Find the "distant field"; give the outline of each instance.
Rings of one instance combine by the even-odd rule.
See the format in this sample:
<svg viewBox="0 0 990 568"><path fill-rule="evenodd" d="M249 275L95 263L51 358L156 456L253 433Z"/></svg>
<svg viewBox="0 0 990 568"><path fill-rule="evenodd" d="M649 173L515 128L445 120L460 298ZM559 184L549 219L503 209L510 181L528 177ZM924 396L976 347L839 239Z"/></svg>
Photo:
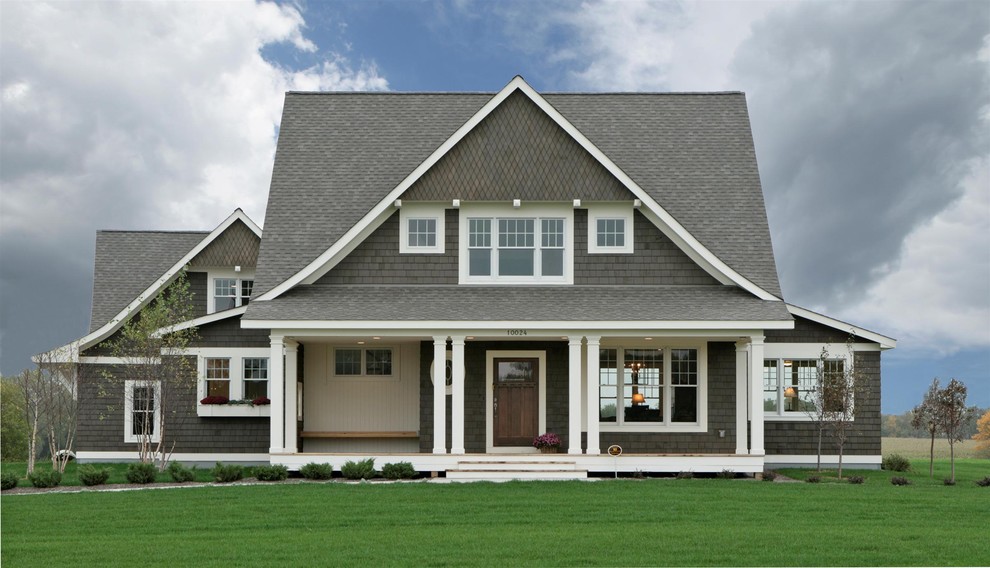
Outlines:
<svg viewBox="0 0 990 568"><path fill-rule="evenodd" d="M882 442L882 451L884 455L891 453L898 453L910 459L929 458L930 439L910 438L899 438L883 437ZM975 458L984 457L976 455L975 450L977 442L972 440L955 443L955 458ZM935 458L949 458L949 443L943 438L937 438L935 442Z"/></svg>

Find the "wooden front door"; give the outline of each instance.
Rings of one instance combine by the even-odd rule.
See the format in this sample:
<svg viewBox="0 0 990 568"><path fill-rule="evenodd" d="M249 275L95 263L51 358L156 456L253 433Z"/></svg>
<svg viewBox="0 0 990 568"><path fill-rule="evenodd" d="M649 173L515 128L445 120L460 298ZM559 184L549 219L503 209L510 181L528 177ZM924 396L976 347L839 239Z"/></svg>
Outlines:
<svg viewBox="0 0 990 568"><path fill-rule="evenodd" d="M534 437L538 436L539 388L539 358L494 358L493 363L493 387L494 391L493 404L493 446L530 446Z"/></svg>

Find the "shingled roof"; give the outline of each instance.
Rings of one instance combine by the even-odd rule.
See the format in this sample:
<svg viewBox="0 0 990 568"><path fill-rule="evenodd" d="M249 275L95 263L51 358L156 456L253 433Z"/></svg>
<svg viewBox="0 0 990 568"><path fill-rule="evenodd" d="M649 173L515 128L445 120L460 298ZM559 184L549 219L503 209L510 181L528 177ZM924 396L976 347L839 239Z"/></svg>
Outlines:
<svg viewBox="0 0 990 568"><path fill-rule="evenodd" d="M329 248L486 103L495 94L291 93L286 95L255 285L255 295L266 292L289 278ZM547 101L718 258L753 283L779 298L780 291L744 94L740 93L687 94L584 94L562 93L541 95Z"/></svg>
<svg viewBox="0 0 990 568"><path fill-rule="evenodd" d="M205 238L210 233L206 231L120 231L105 230L97 232L92 313L90 332L97 330L126 307L144 290Z"/></svg>

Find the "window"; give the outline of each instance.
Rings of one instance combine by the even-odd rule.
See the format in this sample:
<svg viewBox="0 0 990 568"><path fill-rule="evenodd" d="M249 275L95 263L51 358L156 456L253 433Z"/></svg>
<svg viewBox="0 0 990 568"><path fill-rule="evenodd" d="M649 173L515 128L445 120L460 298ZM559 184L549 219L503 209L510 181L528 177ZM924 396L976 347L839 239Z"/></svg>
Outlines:
<svg viewBox="0 0 990 568"><path fill-rule="evenodd" d="M634 252L633 241L633 206L628 203L599 203L589 205L588 212L588 253L593 254L628 254Z"/></svg>
<svg viewBox="0 0 990 568"><path fill-rule="evenodd" d="M444 221L445 211L442 205L426 203L406 203L400 210L399 221L400 225L399 248L400 254L443 254L445 250L444 235L445 225Z"/></svg>
<svg viewBox="0 0 990 568"><path fill-rule="evenodd" d="M600 422L627 428L662 427L668 428L703 427L706 420L703 397L704 370L700 362L705 350L694 348L600 348L599 353L599 370Z"/></svg>
<svg viewBox="0 0 990 568"><path fill-rule="evenodd" d="M844 375L844 359L830 359L823 362L818 359L781 359L765 359L763 369L764 413L769 415L784 416L807 416L816 414L818 397L816 390L820 376L826 379L826 386L824 399L827 412L841 411L842 400L830 400L828 385L831 378L837 380Z"/></svg>
<svg viewBox="0 0 990 568"><path fill-rule="evenodd" d="M206 363L206 396L218 396L231 399L230 378L230 359L226 358L207 358Z"/></svg>
<svg viewBox="0 0 990 568"><path fill-rule="evenodd" d="M389 348L344 348L338 347L333 350L333 366L335 375L345 377L350 376L354 377L367 376L389 377L393 376L393 350Z"/></svg>
<svg viewBox="0 0 990 568"><path fill-rule="evenodd" d="M261 397L268 397L268 358L243 358L243 365L244 398L252 400Z"/></svg>
<svg viewBox="0 0 990 568"><path fill-rule="evenodd" d="M253 287L253 279L225 278L214 278L213 312L217 312L230 309L248 304Z"/></svg>
<svg viewBox="0 0 990 568"><path fill-rule="evenodd" d="M144 440L158 443L160 434L160 419L159 406L161 393L160 384L152 381L125 381L124 412L124 442L140 442Z"/></svg>
<svg viewBox="0 0 990 568"><path fill-rule="evenodd" d="M468 277L476 278L506 279L520 281L531 281L535 279L545 279L553 281L563 281L565 273L565 218L514 218L468 218Z"/></svg>

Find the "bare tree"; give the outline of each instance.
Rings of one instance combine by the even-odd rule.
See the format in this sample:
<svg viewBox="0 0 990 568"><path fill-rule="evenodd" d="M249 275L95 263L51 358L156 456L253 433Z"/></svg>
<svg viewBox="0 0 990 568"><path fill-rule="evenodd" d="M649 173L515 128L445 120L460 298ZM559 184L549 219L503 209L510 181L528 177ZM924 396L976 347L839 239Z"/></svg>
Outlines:
<svg viewBox="0 0 990 568"><path fill-rule="evenodd" d="M922 429L930 435L930 478L933 478L934 448L935 439L939 431L938 408L938 404L941 391L940 387L939 378L934 378L921 403L914 408L912 412L911 426L916 429Z"/></svg>
<svg viewBox="0 0 990 568"><path fill-rule="evenodd" d="M184 270L172 284L137 315L121 328L118 338L109 343L113 355L122 359L124 368L115 370L104 375L116 389L124 388L124 412L130 412L131 434L137 438L139 459L146 463L156 463L160 469L165 470L175 447L175 441L170 437L172 429L186 413L182 405L190 405L189 392L196 387L195 362L185 354L187 347L197 336L197 329L184 324L194 318L192 295Z"/></svg>
<svg viewBox="0 0 990 568"><path fill-rule="evenodd" d="M28 428L28 439L27 474L33 473L36 463L38 433L40 429L42 412L40 380L40 373L35 369L24 369L18 377L18 382L21 387L25 400L24 410Z"/></svg>
<svg viewBox="0 0 990 568"><path fill-rule="evenodd" d="M821 362L821 371L823 398L828 427L838 450L838 478L842 479L844 448L853 430L856 400L862 398L868 391L868 376L860 370L856 364L852 337L846 343L847 357L835 358L824 358Z"/></svg>
<svg viewBox="0 0 990 568"><path fill-rule="evenodd" d="M67 463L71 459L76 430L77 400L77 366L63 357L57 352L49 352L36 357L38 365L36 372L38 379L37 384L40 406L40 413L45 422L45 436L49 451L53 469L63 474Z"/></svg>
<svg viewBox="0 0 990 568"><path fill-rule="evenodd" d="M937 416L941 431L945 434L950 446L951 481L955 482L954 458L954 444L963 440L963 428L972 410L966 406L967 389L965 384L953 378L944 389L940 391Z"/></svg>

